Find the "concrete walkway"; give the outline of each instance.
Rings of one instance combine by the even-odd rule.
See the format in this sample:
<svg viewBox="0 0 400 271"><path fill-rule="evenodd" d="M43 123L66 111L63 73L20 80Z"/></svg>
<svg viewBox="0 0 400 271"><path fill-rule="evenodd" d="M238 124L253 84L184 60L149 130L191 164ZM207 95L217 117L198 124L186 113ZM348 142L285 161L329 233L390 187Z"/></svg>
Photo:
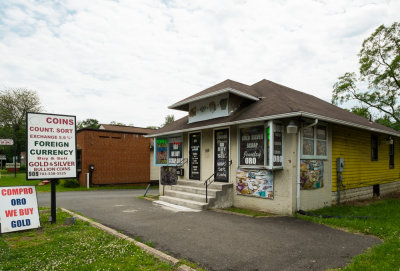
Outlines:
<svg viewBox="0 0 400 271"><path fill-rule="evenodd" d="M157 249L167 252L177 258L183 258L197 263L212 270L323 270L345 266L355 256L372 246L380 243L379 239L368 236L351 234L324 226L289 217L252 218L209 211L199 212L191 212L177 211L168 207L155 206L149 201L136 198L143 195L143 190L107 190L103 191L91 191L63 192L57 193L57 207L62 207L79 212L117 230L121 230L128 235L138 237L145 241L152 241ZM39 206L50 206L50 193L38 193ZM156 194L158 191L150 191L149 194Z"/></svg>

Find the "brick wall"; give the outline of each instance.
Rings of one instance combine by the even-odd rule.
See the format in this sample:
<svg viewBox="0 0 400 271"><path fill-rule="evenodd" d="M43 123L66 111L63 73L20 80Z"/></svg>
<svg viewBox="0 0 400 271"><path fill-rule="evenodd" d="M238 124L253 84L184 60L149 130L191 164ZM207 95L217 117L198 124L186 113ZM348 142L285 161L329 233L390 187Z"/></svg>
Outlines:
<svg viewBox="0 0 400 271"><path fill-rule="evenodd" d="M117 184L142 183L150 181L150 139L137 134L105 131L103 130L82 130L77 132L77 144L82 153L82 170L79 176L79 181L82 187L86 185L86 174L91 163L95 166L92 182L94 184Z"/></svg>

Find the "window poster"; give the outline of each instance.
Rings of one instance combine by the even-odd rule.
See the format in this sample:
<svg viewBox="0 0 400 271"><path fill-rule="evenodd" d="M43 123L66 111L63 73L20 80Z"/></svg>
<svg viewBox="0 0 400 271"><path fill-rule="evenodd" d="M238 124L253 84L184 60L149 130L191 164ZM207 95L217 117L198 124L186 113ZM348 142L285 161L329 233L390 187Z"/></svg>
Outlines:
<svg viewBox="0 0 400 271"><path fill-rule="evenodd" d="M172 138L168 138L169 150L169 154L168 163L171 164L178 164L181 162L182 158L182 137L170 137Z"/></svg>
<svg viewBox="0 0 400 271"><path fill-rule="evenodd" d="M264 165L264 126L260 125L262 126L258 126L243 128L240 129L240 165Z"/></svg>
<svg viewBox="0 0 400 271"><path fill-rule="evenodd" d="M200 155L201 147L200 149L201 139L201 134L199 133L189 134L189 178L192 179L196 180L200 180Z"/></svg>
<svg viewBox="0 0 400 271"><path fill-rule="evenodd" d="M214 176L215 181L228 182L229 176L229 129L219 130L215 131L215 144L214 142L215 149L215 168L214 166L215 178Z"/></svg>
<svg viewBox="0 0 400 271"><path fill-rule="evenodd" d="M168 140L165 138L156 138L156 164L167 164L168 152Z"/></svg>
<svg viewBox="0 0 400 271"><path fill-rule="evenodd" d="M239 195L243 195L263 198L274 199L274 191L273 172L268 170L257 170L237 169L236 176L236 193Z"/></svg>
<svg viewBox="0 0 400 271"><path fill-rule="evenodd" d="M276 167L281 167L283 164L283 143L282 132L280 131L275 131L274 134L274 139L273 157L273 166Z"/></svg>
<svg viewBox="0 0 400 271"><path fill-rule="evenodd" d="M178 178L177 175L177 167L167 166L162 166L161 169L161 184L164 185L176 185L177 183Z"/></svg>
<svg viewBox="0 0 400 271"><path fill-rule="evenodd" d="M301 160L300 171L300 185L302 190L306 190L319 188L323 187L324 171L324 161L322 160Z"/></svg>

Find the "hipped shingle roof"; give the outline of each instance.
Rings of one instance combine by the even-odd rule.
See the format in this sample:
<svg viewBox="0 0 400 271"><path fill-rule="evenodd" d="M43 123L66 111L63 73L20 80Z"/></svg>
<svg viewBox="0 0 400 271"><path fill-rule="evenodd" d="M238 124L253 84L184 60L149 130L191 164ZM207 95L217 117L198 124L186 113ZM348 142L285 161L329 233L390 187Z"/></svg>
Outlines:
<svg viewBox="0 0 400 271"><path fill-rule="evenodd" d="M176 132L181 132L214 127L237 124L259 120L263 120L277 118L294 117L317 118L326 121L389 134L397 136L400 136L400 132L394 130L390 128L377 123L371 122L365 118L357 115L313 96L264 79L250 86L230 80L224 81L182 100L175 104L181 104L194 98L203 96L227 88L231 88L255 97L260 99L252 103L247 106L240 109L229 116L192 123L188 123L188 116L182 118L150 134L154 135L170 134Z"/></svg>

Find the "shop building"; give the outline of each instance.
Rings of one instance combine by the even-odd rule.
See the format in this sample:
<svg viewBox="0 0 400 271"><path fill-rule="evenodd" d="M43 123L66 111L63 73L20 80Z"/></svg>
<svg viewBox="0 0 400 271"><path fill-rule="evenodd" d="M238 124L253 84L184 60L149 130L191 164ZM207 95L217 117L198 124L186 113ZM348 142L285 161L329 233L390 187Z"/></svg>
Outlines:
<svg viewBox="0 0 400 271"><path fill-rule="evenodd" d="M255 209L280 214L291 214L298 210L308 210L320 208L344 201L366 198L400 190L400 133L394 130L356 115L315 97L266 80L261 81L251 86L227 80L173 104L169 108L188 112L188 115L148 135L154 138L154 165L160 168L160 200L171 203L199 209L231 206Z"/></svg>
<svg viewBox="0 0 400 271"><path fill-rule="evenodd" d="M77 158L78 178L81 186L86 186L88 177L91 185L128 184L144 184L153 181L158 181L159 173L159 169L154 166L153 161L153 139L143 137L153 131L153 129L116 125L107 125L103 124L99 129L82 129L77 131Z"/></svg>

